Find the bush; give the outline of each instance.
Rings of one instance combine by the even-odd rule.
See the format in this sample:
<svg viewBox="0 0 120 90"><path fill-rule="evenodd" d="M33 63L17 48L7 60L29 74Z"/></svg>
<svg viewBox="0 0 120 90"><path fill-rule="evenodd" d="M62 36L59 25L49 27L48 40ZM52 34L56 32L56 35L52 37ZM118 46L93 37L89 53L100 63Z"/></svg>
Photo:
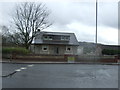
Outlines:
<svg viewBox="0 0 120 90"><path fill-rule="evenodd" d="M23 54L28 54L30 51L24 48L18 47L5 47L3 48L2 49L2 53L5 54L20 54L25 55Z"/></svg>
<svg viewBox="0 0 120 90"><path fill-rule="evenodd" d="M103 49L102 52L103 55L116 55L120 54L120 50L116 50L108 49Z"/></svg>

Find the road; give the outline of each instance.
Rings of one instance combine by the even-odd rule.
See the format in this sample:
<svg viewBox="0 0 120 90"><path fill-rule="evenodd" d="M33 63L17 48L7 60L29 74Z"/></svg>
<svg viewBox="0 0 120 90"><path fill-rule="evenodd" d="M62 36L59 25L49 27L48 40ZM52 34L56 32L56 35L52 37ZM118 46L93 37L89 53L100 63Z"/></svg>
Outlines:
<svg viewBox="0 0 120 90"><path fill-rule="evenodd" d="M2 78L2 84L3 88L118 88L118 66L116 65L99 65L75 64L14 64L4 63L2 66L3 71L3 75L8 75L16 70L17 70L17 72L9 76L5 77Z"/></svg>

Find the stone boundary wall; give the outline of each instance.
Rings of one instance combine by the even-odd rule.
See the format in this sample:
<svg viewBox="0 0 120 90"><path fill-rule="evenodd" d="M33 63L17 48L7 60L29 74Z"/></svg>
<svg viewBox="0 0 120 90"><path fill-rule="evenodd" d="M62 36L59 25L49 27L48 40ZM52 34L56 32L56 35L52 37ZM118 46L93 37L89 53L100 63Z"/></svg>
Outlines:
<svg viewBox="0 0 120 90"><path fill-rule="evenodd" d="M58 62L68 62L69 60L67 59L70 59L75 62L110 62L114 63L118 62L118 59L114 57L116 56L100 56L86 55L42 55L34 54L36 55L32 54L28 54L30 55L3 55L3 60L4 58L7 59L16 60L20 60L25 61L23 60L28 61L51 61L55 62L53 61Z"/></svg>

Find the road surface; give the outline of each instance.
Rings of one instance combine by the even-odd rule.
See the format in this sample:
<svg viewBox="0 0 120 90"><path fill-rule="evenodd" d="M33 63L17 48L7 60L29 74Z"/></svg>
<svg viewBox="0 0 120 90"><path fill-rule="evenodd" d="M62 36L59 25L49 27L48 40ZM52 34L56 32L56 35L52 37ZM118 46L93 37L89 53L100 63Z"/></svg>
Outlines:
<svg viewBox="0 0 120 90"><path fill-rule="evenodd" d="M2 78L2 84L3 88L118 88L118 65L97 65L77 64L15 64L5 63L2 65L3 75L3 76L7 75L9 76L3 77ZM15 71L16 69L16 73L9 75L11 73Z"/></svg>

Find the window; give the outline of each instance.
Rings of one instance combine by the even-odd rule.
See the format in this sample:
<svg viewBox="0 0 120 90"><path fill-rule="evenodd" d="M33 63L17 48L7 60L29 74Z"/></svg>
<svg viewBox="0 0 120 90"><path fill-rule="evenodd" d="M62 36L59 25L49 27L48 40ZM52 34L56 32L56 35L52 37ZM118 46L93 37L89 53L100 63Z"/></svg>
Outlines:
<svg viewBox="0 0 120 90"><path fill-rule="evenodd" d="M49 40L52 40L52 36L49 36Z"/></svg>
<svg viewBox="0 0 120 90"><path fill-rule="evenodd" d="M61 40L64 40L64 36L61 36Z"/></svg>
<svg viewBox="0 0 120 90"><path fill-rule="evenodd" d="M67 51L70 51L71 48L67 48Z"/></svg>
<svg viewBox="0 0 120 90"><path fill-rule="evenodd" d="M66 46L66 51L71 51L72 48L70 46Z"/></svg>
<svg viewBox="0 0 120 90"><path fill-rule="evenodd" d="M43 36L43 40L52 40L52 36Z"/></svg>
<svg viewBox="0 0 120 90"><path fill-rule="evenodd" d="M48 40L48 36L44 36L43 39L44 40Z"/></svg>
<svg viewBox="0 0 120 90"><path fill-rule="evenodd" d="M47 39L49 37L45 36L44 38Z"/></svg>
<svg viewBox="0 0 120 90"><path fill-rule="evenodd" d="M69 40L69 36L64 36L64 40Z"/></svg>
<svg viewBox="0 0 120 90"><path fill-rule="evenodd" d="M61 36L61 40L66 40L64 41L68 40L67 41L69 40L69 36Z"/></svg>
<svg viewBox="0 0 120 90"><path fill-rule="evenodd" d="M48 51L48 46L42 46L42 50L44 51Z"/></svg>

